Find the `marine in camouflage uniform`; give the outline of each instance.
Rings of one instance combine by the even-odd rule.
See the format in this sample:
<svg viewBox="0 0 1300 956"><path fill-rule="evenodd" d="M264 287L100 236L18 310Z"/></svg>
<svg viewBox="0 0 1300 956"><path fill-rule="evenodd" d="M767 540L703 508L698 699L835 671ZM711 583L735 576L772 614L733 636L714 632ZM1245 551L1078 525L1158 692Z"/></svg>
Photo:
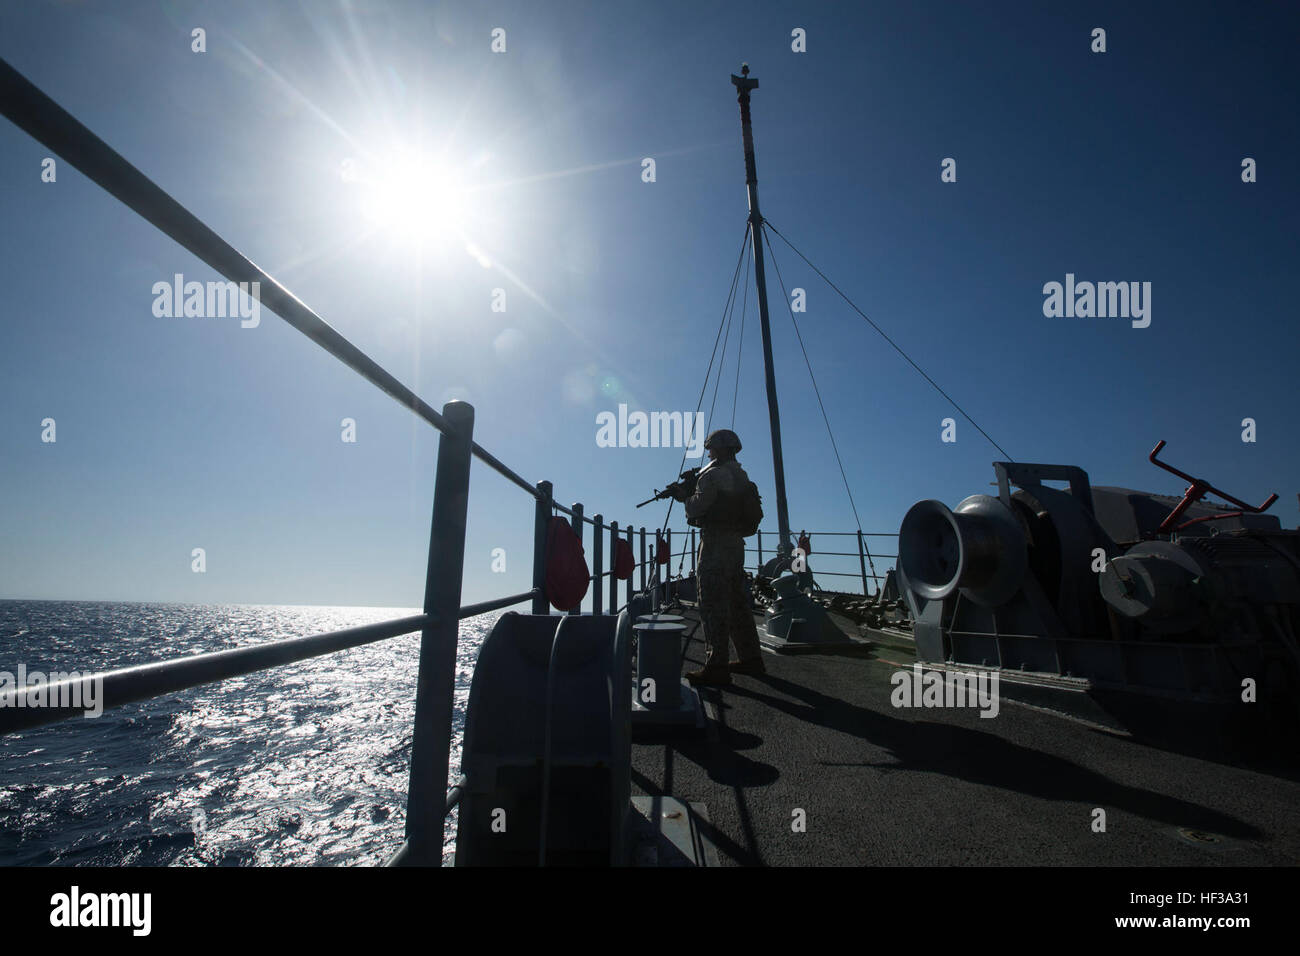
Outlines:
<svg viewBox="0 0 1300 956"><path fill-rule="evenodd" d="M738 437L728 429L712 432L704 444L713 462L699 473L693 495L674 495L684 501L687 520L701 528L697 576L699 608L709 646L703 670L687 673L687 678L697 684L728 684L731 672L758 674L765 673L756 628L749 606L744 571L744 539L738 527L743 519L742 493L750 479L734 456L742 448ZM735 644L739 660L728 663L728 640Z"/></svg>

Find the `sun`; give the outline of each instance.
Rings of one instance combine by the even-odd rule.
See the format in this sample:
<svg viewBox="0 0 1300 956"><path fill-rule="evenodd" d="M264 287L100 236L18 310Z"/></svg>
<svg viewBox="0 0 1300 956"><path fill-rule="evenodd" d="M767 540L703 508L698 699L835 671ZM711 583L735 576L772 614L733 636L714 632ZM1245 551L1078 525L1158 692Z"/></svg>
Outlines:
<svg viewBox="0 0 1300 956"><path fill-rule="evenodd" d="M376 167L369 175L356 177L361 189L361 210L374 229L399 242L420 244L447 239L464 240L469 210L465 185L458 171L451 165L434 157L409 154L397 155Z"/></svg>

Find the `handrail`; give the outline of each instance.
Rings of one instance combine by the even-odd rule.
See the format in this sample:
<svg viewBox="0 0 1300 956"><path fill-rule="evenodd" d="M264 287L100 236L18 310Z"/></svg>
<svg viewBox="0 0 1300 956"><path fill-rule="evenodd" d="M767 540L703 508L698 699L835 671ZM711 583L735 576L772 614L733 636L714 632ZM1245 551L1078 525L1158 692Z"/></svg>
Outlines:
<svg viewBox="0 0 1300 956"><path fill-rule="evenodd" d="M859 552L840 552L822 551L814 550L809 553L810 555L832 556L841 557L859 557ZM897 558L897 555L877 552L872 551L873 558ZM757 553L759 549L753 548L746 548L746 553Z"/></svg>
<svg viewBox="0 0 1300 956"><path fill-rule="evenodd" d="M808 557L824 556L847 557L858 557L857 553L850 553L818 551L811 551ZM891 558L896 560L898 556L894 554L872 552L872 558ZM749 554L760 553L757 548L746 548L745 552ZM761 553L769 553L767 550Z"/></svg>
<svg viewBox="0 0 1300 956"><path fill-rule="evenodd" d="M98 704L103 709L107 709L344 650L420 631L434 622L435 616L424 614L299 638L288 638L244 647L193 655L87 675L46 685L43 689L11 690L0 696L0 735L18 732L84 714L85 707L35 707L18 705L18 698L42 693L49 700L84 699L84 695L73 694L74 685L85 687L87 681L102 681ZM532 599L532 591L460 608L460 620Z"/></svg>
<svg viewBox="0 0 1300 956"><path fill-rule="evenodd" d="M854 573L819 569L813 572L817 575L856 578L860 581L864 597L870 597L869 582L888 581L888 575L877 574L874 563L875 558L898 560L898 554L874 552L867 547L865 539L869 537L885 537L898 538L898 532L867 532L801 531L810 536L845 536L855 538L858 546L857 552L840 552L812 549L807 557L858 558L858 571ZM769 551L775 556L776 550L763 548L763 532L758 530L754 548L745 548L745 554L757 554L759 572L765 566L764 557Z"/></svg>
<svg viewBox="0 0 1300 956"><path fill-rule="evenodd" d="M463 620L484 613L532 600L536 595L536 591L530 589L529 591L461 608L459 618Z"/></svg>
<svg viewBox="0 0 1300 956"><path fill-rule="evenodd" d="M102 681L97 703L105 709L178 691L418 631L428 626L434 620L430 615L422 614L396 620L340 630L325 634L294 638L134 666L62 681L39 688L9 691L0 697L0 734L15 732L83 714L86 707L30 706L18 703L18 698L44 694L47 700L82 700L82 694L72 694L74 685L84 686L87 681Z"/></svg>
<svg viewBox="0 0 1300 956"><path fill-rule="evenodd" d="M811 531L805 531L810 536L845 536L856 537L859 532ZM899 532L861 532L862 535L868 537L874 536L881 537L897 537ZM772 531L763 532L761 530L757 533L768 534L774 536L778 536L778 531ZM798 537L792 530L792 537Z"/></svg>
<svg viewBox="0 0 1300 956"><path fill-rule="evenodd" d="M857 578L862 576L858 573L827 571L818 569L814 572L816 576L820 576L824 575ZM880 575L868 574L867 577L879 580L884 580L885 576Z"/></svg>

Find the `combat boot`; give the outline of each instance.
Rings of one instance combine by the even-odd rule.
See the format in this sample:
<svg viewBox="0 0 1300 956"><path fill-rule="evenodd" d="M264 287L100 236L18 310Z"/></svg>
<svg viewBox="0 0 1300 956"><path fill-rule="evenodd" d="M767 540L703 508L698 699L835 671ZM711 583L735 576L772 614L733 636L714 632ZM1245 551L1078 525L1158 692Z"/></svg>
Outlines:
<svg viewBox="0 0 1300 956"><path fill-rule="evenodd" d="M766 674L766 668L761 656L746 660L729 661L728 666L729 671L734 674L742 674L758 676Z"/></svg>
<svg viewBox="0 0 1300 956"><path fill-rule="evenodd" d="M731 683L730 672L724 667L711 667L706 665L702 669L685 673L685 677L692 685L713 686L725 686Z"/></svg>

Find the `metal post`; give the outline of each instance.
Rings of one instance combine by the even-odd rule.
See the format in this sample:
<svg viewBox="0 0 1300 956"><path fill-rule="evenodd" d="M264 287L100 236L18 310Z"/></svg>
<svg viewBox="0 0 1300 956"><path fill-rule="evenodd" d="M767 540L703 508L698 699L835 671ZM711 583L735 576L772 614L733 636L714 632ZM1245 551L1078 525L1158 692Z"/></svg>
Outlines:
<svg viewBox="0 0 1300 956"><path fill-rule="evenodd" d="M626 587L626 596L627 602L630 606L633 597L634 581L634 576L630 575L627 580ZM634 530L630 525L626 532L626 538L629 548L631 552L634 541Z"/></svg>
<svg viewBox="0 0 1300 956"><path fill-rule="evenodd" d="M672 558L674 553L671 542L672 538L672 532L670 527L665 533L664 549L668 557L668 564L661 566L656 561L656 578L662 587L666 599L668 596L668 582L672 577ZM656 603L654 607L658 608L659 587L655 587ZM665 567L667 572L661 573L659 567Z"/></svg>
<svg viewBox="0 0 1300 956"><path fill-rule="evenodd" d="M583 538L584 531L583 512L583 505L580 503L573 503L572 508L573 514L571 520L571 525L578 538L580 548ZM571 615L580 615L582 603L581 599L576 606L567 612Z"/></svg>
<svg viewBox="0 0 1300 956"><path fill-rule="evenodd" d="M436 622L423 630L420 650L407 809L405 863L441 866L456 663L474 413L472 405L455 401L445 404L442 413L456 429L440 436L425 592L424 613L436 616Z"/></svg>
<svg viewBox="0 0 1300 956"><path fill-rule="evenodd" d="M868 583L865 558L865 553L863 535L859 528L857 535L859 550L860 564L864 598L868 598L870 595L868 589Z"/></svg>
<svg viewBox="0 0 1300 956"><path fill-rule="evenodd" d="M777 394L775 380L763 253L763 242L761 228L763 220L759 207L755 158L750 111L750 91L758 87L758 80L748 78L748 65L743 65L741 77L731 75L731 82L737 88L741 114L748 197L752 238L752 249L759 304L772 449L774 468L778 523L778 537L777 552L779 556L788 555L791 547Z"/></svg>
<svg viewBox="0 0 1300 956"><path fill-rule="evenodd" d="M610 615L618 612L618 578L613 572L618 551L617 547L619 540L618 522L614 521L610 523L610 564L611 572L609 582L609 605Z"/></svg>
<svg viewBox="0 0 1300 956"><path fill-rule="evenodd" d="M594 515L593 545L592 615L597 616L603 614L603 565L603 514Z"/></svg>
<svg viewBox="0 0 1300 956"><path fill-rule="evenodd" d="M641 593L645 593L647 585L646 544L646 530L644 526L640 530L640 589Z"/></svg>
<svg viewBox="0 0 1300 956"><path fill-rule="evenodd" d="M690 532L690 543L691 571L693 576L696 572L696 559L697 555L696 550L695 527L691 527Z"/></svg>
<svg viewBox="0 0 1300 956"><path fill-rule="evenodd" d="M539 481L536 487L539 495L535 508L534 549L533 586L538 591L532 602L532 613L536 615L549 614L548 601L545 595L546 569L546 558L548 526L552 503L552 484L548 481Z"/></svg>

